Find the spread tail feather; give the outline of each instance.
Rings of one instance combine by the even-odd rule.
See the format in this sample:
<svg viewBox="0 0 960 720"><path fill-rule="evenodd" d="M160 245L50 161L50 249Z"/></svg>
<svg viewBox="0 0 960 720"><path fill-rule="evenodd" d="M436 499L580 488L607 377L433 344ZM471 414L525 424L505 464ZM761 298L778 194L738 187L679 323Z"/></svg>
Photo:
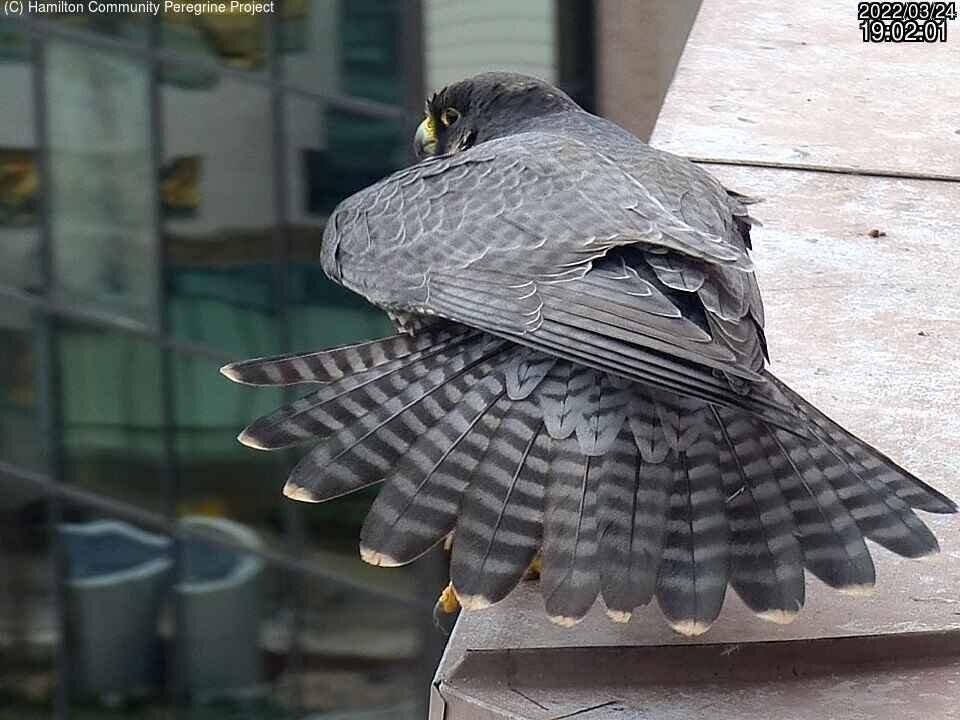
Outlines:
<svg viewBox="0 0 960 720"><path fill-rule="evenodd" d="M226 377L247 384L321 383L313 393L251 424L240 439L255 448L270 449L321 439L292 472L284 492L294 499L319 502L386 480L361 532L361 555L376 565L409 563L453 531L452 582L465 608L479 608L499 601L515 587L538 552L542 554L541 588L548 616L565 626L579 621L601 594L611 618L623 621L654 597L673 628L688 635L705 631L719 614L728 584L760 617L780 623L792 620L805 602L804 568L833 588L856 593L875 584L875 572L865 537L907 558L937 552L937 540L913 511L956 512L956 504L835 423L770 373L752 392L795 412L789 423L773 423L764 414L708 402L585 367L454 325L326 351L236 363L223 369Z"/></svg>

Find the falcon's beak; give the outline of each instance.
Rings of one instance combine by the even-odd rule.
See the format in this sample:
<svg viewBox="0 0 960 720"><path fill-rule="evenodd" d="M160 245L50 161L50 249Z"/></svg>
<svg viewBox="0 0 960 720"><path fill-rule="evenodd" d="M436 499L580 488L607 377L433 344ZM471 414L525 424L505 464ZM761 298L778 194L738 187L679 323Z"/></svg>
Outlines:
<svg viewBox="0 0 960 720"><path fill-rule="evenodd" d="M428 115L418 127L415 136L414 147L418 160L437 153L438 145L436 130L436 121Z"/></svg>

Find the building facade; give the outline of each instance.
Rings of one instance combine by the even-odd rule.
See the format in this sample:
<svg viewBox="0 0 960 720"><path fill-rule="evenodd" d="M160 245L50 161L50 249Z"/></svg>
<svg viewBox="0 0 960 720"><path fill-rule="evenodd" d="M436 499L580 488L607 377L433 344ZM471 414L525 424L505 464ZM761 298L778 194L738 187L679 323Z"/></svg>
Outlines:
<svg viewBox="0 0 960 720"><path fill-rule="evenodd" d="M234 440L244 423L285 401L283 392L234 386L218 374L219 366L236 359L343 344L391 332L383 315L325 279L317 262L326 215L345 196L406 163L426 89L487 69L510 69L546 77L590 108L606 112L642 133L648 130L670 73L643 67L653 57L671 70L690 23L673 13L636 16L638 4L571 0L477 3L449 0L276 0L274 13L38 14L0 19L0 377L0 717L275 717L423 717L427 685L444 641L430 611L445 578L441 550L408 568L387 572L363 566L356 556L356 536L371 495L363 493L317 507L284 500L279 490L298 453L258 454ZM662 34L655 23L668 24L675 40L651 46L642 38Z"/></svg>

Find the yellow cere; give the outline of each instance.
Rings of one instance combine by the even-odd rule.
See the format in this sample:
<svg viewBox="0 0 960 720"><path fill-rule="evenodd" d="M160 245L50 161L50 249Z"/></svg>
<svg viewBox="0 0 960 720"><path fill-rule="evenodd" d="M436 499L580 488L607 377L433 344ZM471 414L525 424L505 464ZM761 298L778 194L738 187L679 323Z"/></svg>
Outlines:
<svg viewBox="0 0 960 720"><path fill-rule="evenodd" d="M424 134L428 141L433 142L437 142L437 122L432 114L427 114L421 126L423 128Z"/></svg>

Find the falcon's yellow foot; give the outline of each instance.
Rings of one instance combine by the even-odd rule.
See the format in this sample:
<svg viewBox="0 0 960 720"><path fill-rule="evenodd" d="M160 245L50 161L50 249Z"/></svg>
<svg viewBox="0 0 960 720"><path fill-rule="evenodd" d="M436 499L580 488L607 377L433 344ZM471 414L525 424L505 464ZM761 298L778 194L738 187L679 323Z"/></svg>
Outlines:
<svg viewBox="0 0 960 720"><path fill-rule="evenodd" d="M538 553L531 563L524 575L523 580L535 580L539 579L541 572L542 556Z"/></svg>
<svg viewBox="0 0 960 720"><path fill-rule="evenodd" d="M435 614L452 614L459 610L461 606L460 602L452 583L449 583L443 590L440 595L435 606Z"/></svg>

